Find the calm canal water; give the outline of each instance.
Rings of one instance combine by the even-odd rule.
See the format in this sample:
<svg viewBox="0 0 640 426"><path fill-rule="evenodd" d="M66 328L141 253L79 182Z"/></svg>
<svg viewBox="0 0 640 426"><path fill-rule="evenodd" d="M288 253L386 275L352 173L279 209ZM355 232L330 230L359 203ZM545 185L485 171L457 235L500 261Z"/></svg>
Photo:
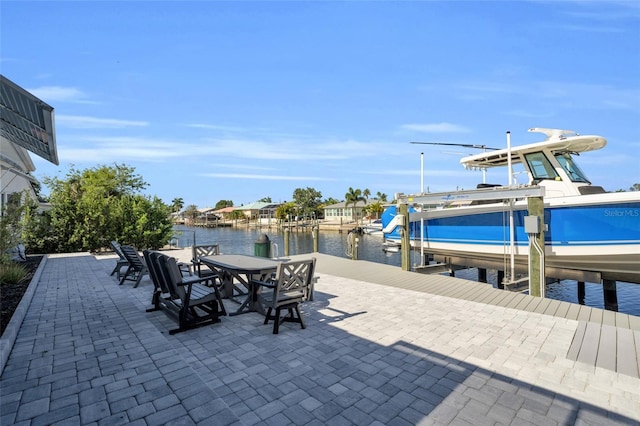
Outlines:
<svg viewBox="0 0 640 426"><path fill-rule="evenodd" d="M284 242L283 233L274 228L233 228L229 227L215 228L201 228L177 226L175 228L180 248L192 245L195 237L196 244L219 244L222 253L254 255L254 243L261 235L266 234L271 242L277 246L278 253L271 253L275 255L284 256ZM381 249L382 238L362 234L358 247L358 258L361 259L401 267L400 253L386 253ZM619 312L640 316L640 284L617 282ZM320 253L349 258L344 251L347 247L347 235L334 232L320 232L318 245ZM546 288L546 297L577 304L577 282L564 280L548 284ZM290 255L313 253L313 237L310 231L292 231L289 238ZM604 308L602 288L601 284L585 283L585 305L600 308ZM477 269L456 271L456 277L477 280ZM497 271L487 270L488 285L497 286ZM420 260L418 251L412 253L412 264L419 264Z"/></svg>

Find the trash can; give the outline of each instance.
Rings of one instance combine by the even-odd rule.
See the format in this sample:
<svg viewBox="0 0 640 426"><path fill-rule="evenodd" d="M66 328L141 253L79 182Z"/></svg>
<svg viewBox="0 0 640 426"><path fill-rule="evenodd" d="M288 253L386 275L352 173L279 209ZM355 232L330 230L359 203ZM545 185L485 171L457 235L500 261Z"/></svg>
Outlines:
<svg viewBox="0 0 640 426"><path fill-rule="evenodd" d="M270 258L270 240L266 234L262 234L254 243L254 255L256 256Z"/></svg>

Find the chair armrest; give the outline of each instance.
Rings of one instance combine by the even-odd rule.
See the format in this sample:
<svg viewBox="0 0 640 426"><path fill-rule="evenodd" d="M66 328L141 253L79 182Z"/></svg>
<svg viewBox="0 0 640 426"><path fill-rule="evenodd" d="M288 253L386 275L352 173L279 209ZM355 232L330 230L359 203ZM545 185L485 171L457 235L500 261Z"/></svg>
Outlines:
<svg viewBox="0 0 640 426"><path fill-rule="evenodd" d="M251 280L249 281L255 285L258 285L270 288L275 288L277 283L269 281Z"/></svg>
<svg viewBox="0 0 640 426"><path fill-rule="evenodd" d="M210 276L200 277L196 275L192 275L194 276L185 276L178 285L183 286L187 286L195 284L199 284L204 283L211 280L214 277Z"/></svg>

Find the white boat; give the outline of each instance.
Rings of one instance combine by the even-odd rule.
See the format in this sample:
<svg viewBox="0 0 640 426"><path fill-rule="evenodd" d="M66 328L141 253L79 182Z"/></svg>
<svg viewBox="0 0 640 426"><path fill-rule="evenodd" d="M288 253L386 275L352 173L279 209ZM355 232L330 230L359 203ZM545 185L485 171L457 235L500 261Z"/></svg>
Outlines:
<svg viewBox="0 0 640 426"><path fill-rule="evenodd" d="M398 241L389 240L382 243L382 250L386 252L391 253L399 252L401 247L401 245Z"/></svg>
<svg viewBox="0 0 640 426"><path fill-rule="evenodd" d="M489 201L492 192L503 195L516 188L527 189L543 188L545 250L547 277L571 278L593 282L597 279L640 283L640 192L606 192L602 187L593 185L573 160L576 155L605 147L607 140L600 136L582 136L570 131L534 128L529 131L544 133L547 137L543 142L486 152L461 159L461 165L471 169L485 169L495 167L510 167L510 172L504 174L513 180L514 172L512 166L521 167L528 178L525 184L504 186L481 184L477 190L433 194L397 195L398 200L426 207L421 211L410 214L410 240L412 246L452 264L490 268L504 270L510 256L520 269L526 268L529 249L529 236L524 228L524 218L528 213L526 199ZM386 228L397 212L394 206L383 212L382 219ZM400 241L398 227L384 236L388 241ZM474 198L484 198L488 199L470 201Z"/></svg>
<svg viewBox="0 0 640 426"><path fill-rule="evenodd" d="M367 224L362 226L361 228L363 233L366 234L376 236L381 236L383 235L382 228L382 221L381 219L377 219Z"/></svg>

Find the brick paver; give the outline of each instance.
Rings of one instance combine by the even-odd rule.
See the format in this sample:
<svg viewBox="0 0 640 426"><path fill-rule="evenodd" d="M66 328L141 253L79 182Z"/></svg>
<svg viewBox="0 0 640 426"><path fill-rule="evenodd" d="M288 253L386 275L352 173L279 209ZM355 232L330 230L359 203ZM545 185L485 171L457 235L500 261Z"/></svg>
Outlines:
<svg viewBox="0 0 640 426"><path fill-rule="evenodd" d="M567 358L579 321L321 274L314 301L303 306L307 329L285 323L277 336L257 313L223 318L221 323L170 336L167 331L176 325L162 312L145 313L151 299L152 284L146 277L136 289L109 276L115 258L86 255L50 256L0 380L0 424L128 423L135 424L303 424L452 424L640 424L640 379ZM238 305L225 301L230 312Z"/></svg>

